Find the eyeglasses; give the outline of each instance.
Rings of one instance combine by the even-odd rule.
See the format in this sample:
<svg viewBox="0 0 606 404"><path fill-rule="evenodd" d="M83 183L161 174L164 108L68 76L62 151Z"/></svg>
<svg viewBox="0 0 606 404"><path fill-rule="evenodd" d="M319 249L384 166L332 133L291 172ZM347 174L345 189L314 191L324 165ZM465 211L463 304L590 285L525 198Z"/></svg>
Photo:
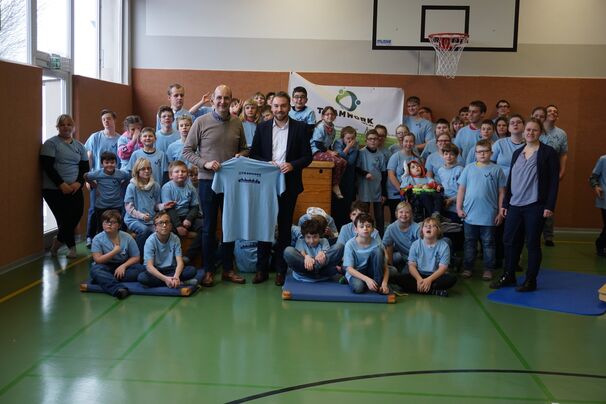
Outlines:
<svg viewBox="0 0 606 404"><path fill-rule="evenodd" d="M170 223L170 221L159 221L154 223L157 226L168 226Z"/></svg>
<svg viewBox="0 0 606 404"><path fill-rule="evenodd" d="M492 151L490 150L476 150L475 153L478 154L484 154L489 153Z"/></svg>
<svg viewBox="0 0 606 404"><path fill-rule="evenodd" d="M504 108L504 107L508 108L511 107L507 104L501 104L496 108Z"/></svg>
<svg viewBox="0 0 606 404"><path fill-rule="evenodd" d="M103 224L107 225L111 225L111 226L115 225L120 224L118 221L112 220L106 221L108 220L104 221L103 220Z"/></svg>
<svg viewBox="0 0 606 404"><path fill-rule="evenodd" d="M375 137L370 137L365 140L369 141L378 141L379 139Z"/></svg>
<svg viewBox="0 0 606 404"><path fill-rule="evenodd" d="M296 99L305 99L308 97L304 96L294 96L291 98Z"/></svg>
<svg viewBox="0 0 606 404"><path fill-rule="evenodd" d="M147 170L151 171L153 169L150 167L143 167L138 170L140 171L149 171Z"/></svg>

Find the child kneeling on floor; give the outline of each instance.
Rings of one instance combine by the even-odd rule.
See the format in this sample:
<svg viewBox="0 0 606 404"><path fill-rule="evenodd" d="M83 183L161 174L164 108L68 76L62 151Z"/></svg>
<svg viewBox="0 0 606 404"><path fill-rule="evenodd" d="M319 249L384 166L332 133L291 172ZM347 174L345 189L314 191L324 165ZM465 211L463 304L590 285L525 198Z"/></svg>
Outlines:
<svg viewBox="0 0 606 404"><path fill-rule="evenodd" d="M356 230L356 237L348 241L345 245L343 261L343 267L346 268L346 277L351 289L355 293L363 293L366 289L383 294L389 294L388 282L389 280L389 274L385 256L384 248L380 240L376 240L371 236L374 230L374 220L370 215L362 213L355 218L354 223Z"/></svg>
<svg viewBox="0 0 606 404"><path fill-rule="evenodd" d="M91 279L107 293L119 299L125 299L129 294L128 288L121 282L136 282L139 274L145 271L145 267L139 263L140 255L136 242L128 233L121 231L122 217L118 210L111 209L103 212L100 218L102 223L103 231L95 236L92 241L91 251L94 262L90 271Z"/></svg>
<svg viewBox="0 0 606 404"><path fill-rule="evenodd" d="M151 234L145 242L144 253L144 260L147 271L139 274L138 281L143 285L147 287L158 287L164 284L170 288L177 288L183 283L187 285L196 285L198 281L194 278L196 274L196 269L192 266L185 267L182 255L180 240L178 236L172 232L171 218L166 211L161 211L155 215L154 220L155 232Z"/></svg>
<svg viewBox="0 0 606 404"><path fill-rule="evenodd" d="M337 274L336 266L342 257L343 251L343 245L337 244L331 247L327 239L322 237L325 231L325 224L314 218L302 222L301 229L302 238L298 238L294 248L290 246L285 249L284 254L284 258L289 268L293 269L293 278L299 281L308 282L315 282L329 280L338 280L340 276Z"/></svg>
<svg viewBox="0 0 606 404"><path fill-rule="evenodd" d="M424 220L422 225L420 238L412 243L408 257L408 273L393 276L391 282L397 284L405 291L413 293L428 294L443 296L448 296L447 290L451 288L456 282L456 276L446 273L450 260L450 250L448 245L442 237L439 220L437 218L429 217Z"/></svg>

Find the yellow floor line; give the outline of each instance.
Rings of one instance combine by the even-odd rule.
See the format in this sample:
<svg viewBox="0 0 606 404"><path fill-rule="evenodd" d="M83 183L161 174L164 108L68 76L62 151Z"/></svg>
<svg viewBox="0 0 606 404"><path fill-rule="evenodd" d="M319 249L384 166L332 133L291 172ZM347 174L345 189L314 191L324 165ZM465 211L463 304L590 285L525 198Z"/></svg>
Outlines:
<svg viewBox="0 0 606 404"><path fill-rule="evenodd" d="M556 243L573 244L594 244L594 242L588 241L571 241L561 240L557 240Z"/></svg>
<svg viewBox="0 0 606 404"><path fill-rule="evenodd" d="M1 298L0 299L0 304L1 304L26 291L42 283L42 279L39 279ZM90 258L90 254L86 256L81 258L68 264L65 268L55 270L56 274L60 272L64 271Z"/></svg>

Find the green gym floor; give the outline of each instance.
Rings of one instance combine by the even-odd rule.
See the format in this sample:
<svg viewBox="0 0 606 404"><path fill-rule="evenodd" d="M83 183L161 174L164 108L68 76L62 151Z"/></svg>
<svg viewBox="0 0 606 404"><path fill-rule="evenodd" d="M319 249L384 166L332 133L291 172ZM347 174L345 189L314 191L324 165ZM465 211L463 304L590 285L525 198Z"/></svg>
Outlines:
<svg viewBox="0 0 606 404"><path fill-rule="evenodd" d="M370 304L281 301L280 289L271 282L252 286L250 274L246 285L219 284L187 298L132 296L122 302L105 294L80 293L77 285L87 277L89 260L86 249L79 245L80 259L69 261L46 257L0 276L0 320L1 324L0 403L165 403L188 402L214 403L251 401L261 403L477 403L606 403L606 316L580 316L508 306L487 301L488 285L478 278L458 282L448 298L414 295L399 297L396 304ZM555 248L544 248L543 267L606 275L606 260L594 255L593 234L558 232Z"/></svg>

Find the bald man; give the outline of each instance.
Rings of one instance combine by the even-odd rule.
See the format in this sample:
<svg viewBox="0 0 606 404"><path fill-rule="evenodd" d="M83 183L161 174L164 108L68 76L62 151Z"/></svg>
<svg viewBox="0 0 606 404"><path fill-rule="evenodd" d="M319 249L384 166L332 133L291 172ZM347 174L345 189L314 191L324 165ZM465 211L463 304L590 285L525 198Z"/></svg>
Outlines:
<svg viewBox="0 0 606 404"><path fill-rule="evenodd" d="M229 107L232 97L231 89L225 85L219 85L213 93L212 98L213 108L212 112L202 116L195 120L186 139L183 150L183 157L198 167L200 206L204 216L202 240L203 267L206 272L202 281L202 286L211 287L214 283L214 278L216 270L214 256L217 244L216 236L218 211L223 205L223 194L217 194L211 188L215 172L221 170L221 163L237 155L248 155L248 150L241 121L230 114ZM221 251L223 268L222 280L242 284L246 281L235 272L233 265L234 242L222 243Z"/></svg>

